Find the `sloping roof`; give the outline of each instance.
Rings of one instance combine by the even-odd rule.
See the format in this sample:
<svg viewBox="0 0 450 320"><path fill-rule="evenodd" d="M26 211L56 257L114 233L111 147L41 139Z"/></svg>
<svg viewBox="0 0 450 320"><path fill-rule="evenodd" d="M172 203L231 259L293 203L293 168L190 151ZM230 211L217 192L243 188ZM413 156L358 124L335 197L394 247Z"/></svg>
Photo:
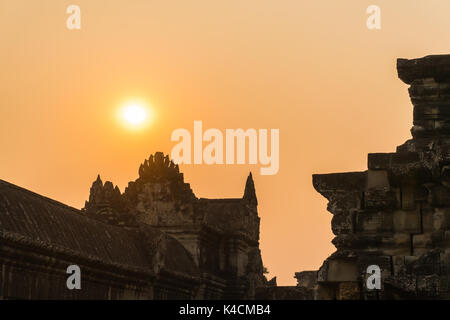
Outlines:
<svg viewBox="0 0 450 320"><path fill-rule="evenodd" d="M0 179L0 232L26 239L32 243L46 244L49 248L53 247L64 248L76 255L114 265L127 266L131 269L138 269L153 272L152 262L153 251L145 246L141 233L137 230L131 230L106 224L83 215L81 211L14 185ZM175 252L180 260L174 265L171 258L165 261L165 268L169 270L184 273L195 273L196 269L194 262L182 245L174 240L165 247L167 252L166 256L171 257L171 251ZM154 233L146 234L146 237L156 237L160 231L154 229Z"/></svg>

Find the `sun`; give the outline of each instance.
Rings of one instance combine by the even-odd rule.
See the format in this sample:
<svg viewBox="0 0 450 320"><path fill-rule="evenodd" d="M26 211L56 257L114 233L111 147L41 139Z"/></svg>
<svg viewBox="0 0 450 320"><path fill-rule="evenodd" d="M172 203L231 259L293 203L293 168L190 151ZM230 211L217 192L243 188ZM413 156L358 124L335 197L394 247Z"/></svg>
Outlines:
<svg viewBox="0 0 450 320"><path fill-rule="evenodd" d="M129 101L124 103L120 110L119 115L122 122L129 127L134 128L139 128L143 126L148 123L150 114L150 110L147 105L147 104L141 101Z"/></svg>
<svg viewBox="0 0 450 320"><path fill-rule="evenodd" d="M123 109L122 113L124 120L128 123L132 125L139 125L143 123L146 119L147 117L147 113L145 109L142 105L138 104L129 104L131 105L126 105Z"/></svg>

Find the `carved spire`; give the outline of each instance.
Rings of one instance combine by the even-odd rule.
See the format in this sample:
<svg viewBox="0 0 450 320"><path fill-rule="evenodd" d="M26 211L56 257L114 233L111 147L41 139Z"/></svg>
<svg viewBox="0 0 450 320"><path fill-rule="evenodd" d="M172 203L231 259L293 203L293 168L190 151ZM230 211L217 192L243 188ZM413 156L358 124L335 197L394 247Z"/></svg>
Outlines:
<svg viewBox="0 0 450 320"><path fill-rule="evenodd" d="M246 184L243 199L256 206L258 204L255 189L254 182L252 177L252 173L250 172L246 182Z"/></svg>
<svg viewBox="0 0 450 320"><path fill-rule="evenodd" d="M153 155L152 155L141 164L139 168L139 176L140 180L149 182L152 181L158 181L166 179L168 180L175 181L183 182L183 176L179 172L178 164L176 165L170 160L168 155L164 156L163 152L157 152Z"/></svg>
<svg viewBox="0 0 450 320"><path fill-rule="evenodd" d="M89 200L85 202L85 206L82 210L89 216L98 220L112 224L119 225L123 225L128 224L128 217L126 214L125 204L118 186L114 186L112 182L107 181L103 184L99 174L96 180L94 181L90 190Z"/></svg>
<svg viewBox="0 0 450 320"><path fill-rule="evenodd" d="M92 187L103 187L103 183L101 179L100 174L98 174L97 178L93 183Z"/></svg>
<svg viewBox="0 0 450 320"><path fill-rule="evenodd" d="M184 175L179 170L179 166L172 161L168 156L161 152L157 152L153 155L152 155L141 164L139 168L139 178L134 182L130 182L124 193L125 197L130 201L135 201L138 193L139 193L143 185L147 183L154 184L163 183L168 183L171 194L174 198L181 199L191 200L195 198L195 196L192 191L189 184L184 182Z"/></svg>

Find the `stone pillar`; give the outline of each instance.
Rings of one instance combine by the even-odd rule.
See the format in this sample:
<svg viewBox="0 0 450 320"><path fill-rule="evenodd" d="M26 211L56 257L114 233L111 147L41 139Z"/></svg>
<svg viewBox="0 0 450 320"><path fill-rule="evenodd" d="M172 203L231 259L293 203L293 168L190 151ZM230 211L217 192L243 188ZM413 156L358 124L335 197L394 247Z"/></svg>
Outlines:
<svg viewBox="0 0 450 320"><path fill-rule="evenodd" d="M450 55L436 55L422 58L409 60L405 59L398 59L397 66L399 78L406 83L410 85L409 92L412 103L414 107L413 120L414 125L411 131L414 138L445 136L450 136Z"/></svg>
<svg viewBox="0 0 450 320"><path fill-rule="evenodd" d="M410 60L399 58L397 66L400 79L410 85L409 92L414 109L414 119L411 131L413 139L398 147L395 153L368 154L368 171L330 174L313 176L313 183L316 190L329 200L328 209L333 215L332 230L336 236L332 241L338 250L326 260L318 272L318 283L316 297L324 299L431 298L450 299L450 121L450 54ZM378 265L381 270L381 290L372 290L366 287L367 269L369 265Z"/></svg>

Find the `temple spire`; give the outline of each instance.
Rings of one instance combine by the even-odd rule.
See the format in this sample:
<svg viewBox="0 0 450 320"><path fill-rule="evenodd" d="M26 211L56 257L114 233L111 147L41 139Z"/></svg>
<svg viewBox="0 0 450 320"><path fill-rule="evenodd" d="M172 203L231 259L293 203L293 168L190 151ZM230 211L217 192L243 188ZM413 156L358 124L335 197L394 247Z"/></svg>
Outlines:
<svg viewBox="0 0 450 320"><path fill-rule="evenodd" d="M101 179L100 174L98 174L96 180L93 182L92 187L103 187L103 183Z"/></svg>
<svg viewBox="0 0 450 320"><path fill-rule="evenodd" d="M252 175L252 173L250 172L246 182L246 184L243 199L246 200L252 204L253 204L256 206L258 204L256 195L254 183Z"/></svg>

